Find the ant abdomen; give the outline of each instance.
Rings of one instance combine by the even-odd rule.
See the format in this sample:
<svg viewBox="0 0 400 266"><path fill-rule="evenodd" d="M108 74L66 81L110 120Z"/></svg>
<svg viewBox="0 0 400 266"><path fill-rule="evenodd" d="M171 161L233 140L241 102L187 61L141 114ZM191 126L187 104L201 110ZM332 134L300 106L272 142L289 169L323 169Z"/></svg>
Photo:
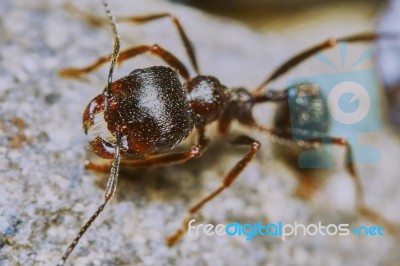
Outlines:
<svg viewBox="0 0 400 266"><path fill-rule="evenodd" d="M307 135L308 138L321 136L327 133L329 128L329 122L330 118L327 103L314 84L303 83L294 85L286 89L285 93L287 96L287 101L281 102L278 107L274 120L275 128L292 128L293 134L298 135Z"/></svg>
<svg viewBox="0 0 400 266"><path fill-rule="evenodd" d="M93 99L86 109L83 123L86 130L93 138L91 145L95 153L104 158L112 158L116 139L116 132L119 132L121 155L127 158L142 158L148 154L171 149L187 137L194 127L191 110L181 83L177 74L170 68L162 66L156 66L147 68L135 70L128 75L112 83L112 93L108 95L101 95Z"/></svg>
<svg viewBox="0 0 400 266"><path fill-rule="evenodd" d="M329 136L330 117L327 102L316 85L308 83L295 84L287 88L284 92L286 96L286 101L282 101L278 104L274 119L274 127L276 132L286 140L304 141L304 144L309 142L311 140ZM303 167L307 162L311 162L315 165L322 165L329 162L330 157L325 150L312 145L291 145L291 149L283 149L281 144L275 144L273 148L275 155L280 158L292 169L297 173L301 181L299 186L295 194L301 198L309 198L314 191L313 188L318 186L321 179L313 179L313 177L319 177L322 171L313 171L313 168ZM308 157L303 157L302 165L300 165L299 157L312 149L314 153L308 153ZM306 162L303 158L307 158Z"/></svg>

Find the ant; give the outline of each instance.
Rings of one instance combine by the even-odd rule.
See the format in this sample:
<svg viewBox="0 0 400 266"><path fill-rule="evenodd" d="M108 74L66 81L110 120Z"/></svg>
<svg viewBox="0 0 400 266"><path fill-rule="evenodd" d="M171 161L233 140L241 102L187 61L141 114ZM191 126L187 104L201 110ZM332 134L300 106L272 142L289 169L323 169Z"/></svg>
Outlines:
<svg viewBox="0 0 400 266"><path fill-rule="evenodd" d="M263 90L269 83L316 53L322 50L334 47L339 42L370 42L386 36L373 33L367 33L329 40L306 50L290 59L274 71L253 93L244 88L227 88L216 77L200 75L193 47L178 19L169 13L164 13L122 18L117 19L112 15L106 0L101 0L113 33L113 50L111 55L99 58L95 63L83 68L68 68L60 71L60 75L66 77L77 77L91 72L111 60L106 88L90 102L83 113L83 128L86 134L91 136L90 146L99 157L113 160L109 163L101 164L87 161L86 168L109 173L103 202L84 225L69 246L57 265L64 265L81 238L115 194L120 166L137 167L148 167L174 163L180 163L202 156L211 140L205 135L205 129L211 122L218 122L218 132L223 136L228 135L230 124L235 120L245 126L260 130L273 136L288 141L293 141L292 137L294 133L309 137L302 142L308 145L319 145L329 140L333 145L343 146L346 150L347 164L346 168L356 184L357 209L361 214L370 219L391 226L390 222L365 207L361 182L353 163L352 149L345 138L327 136L327 127L319 127L319 132L310 132L311 123L323 123L325 114L316 120L311 105L297 105L312 116L308 119L302 118L303 128L291 128L288 111L284 111L281 125L273 129L266 128L258 124L252 116L253 107L259 104L269 102L280 104L291 102L301 96L307 95L324 103L320 95L306 84L290 87L282 91ZM176 27L193 69L196 73L196 77L191 77L185 65L171 53L158 45L141 45L120 51L120 42L115 20L129 22L144 23L168 17ZM234 145L248 146L248 151L224 177L220 186L190 208L181 228L167 238L167 244L171 246L181 238L186 231L188 221L208 203L233 184L242 171L254 158L260 147L260 142L248 136L242 135L229 142ZM168 66L154 66L142 69L137 69L121 79L113 81L113 74L116 64L143 54L150 53L164 61ZM185 152L170 152L195 130L197 134L197 143ZM103 22L88 16L89 21ZM325 107L320 111L327 112Z"/></svg>

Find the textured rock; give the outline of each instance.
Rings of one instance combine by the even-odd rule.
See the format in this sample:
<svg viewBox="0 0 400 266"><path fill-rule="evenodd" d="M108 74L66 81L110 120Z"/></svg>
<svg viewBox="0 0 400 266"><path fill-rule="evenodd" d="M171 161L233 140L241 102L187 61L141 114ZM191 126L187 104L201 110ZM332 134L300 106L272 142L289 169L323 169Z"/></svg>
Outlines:
<svg viewBox="0 0 400 266"><path fill-rule="evenodd" d="M83 223L101 202L107 175L86 171L82 168L84 160L92 156L86 149L88 141L81 129L81 115L87 103L102 90L106 82L107 66L88 76L86 81L65 80L57 77L57 70L67 66L82 66L111 51L112 42L109 27L94 28L63 9L64 1L18 1L4 0L0 6L0 159L0 215L0 265L54 265ZM187 208L195 201L218 186L221 178L246 150L231 148L219 141L215 142L204 157L185 164L157 169L123 170L116 196L78 245L70 259L71 265L343 265L385 265L398 263L398 241L389 234L378 238L353 236L343 237L293 237L283 242L276 238L258 237L248 242L243 237L213 236L186 236L173 249L164 245L164 238L179 226ZM328 173L330 182L308 203L292 197L297 182L294 173L274 158L267 136L257 133L249 133L254 137L261 140L263 149L230 190L205 207L196 220L200 223L227 223L238 221L242 223L271 222L312 222L368 224L352 210L353 184L342 166L342 158L338 157L337 167ZM289 56L284 49L292 45L273 33L261 35L227 21L219 21L190 9L159 1L136 1L113 1L112 8L116 14L130 15L159 11L172 11L180 17L196 47L202 73L216 75L226 86L243 86L254 88L275 66ZM399 204L398 166L399 144L396 138L386 128L370 139L384 151L381 164L369 166L360 166L367 202L391 220L400 221ZM188 63L173 25L167 20L143 26L119 25L124 47L144 43L159 43ZM142 57L124 65L116 72L116 79L136 68L159 64L158 59ZM79 4L79 8L103 16L102 6L96 1ZM255 110L258 119L266 124L272 118L273 110L267 106Z"/></svg>

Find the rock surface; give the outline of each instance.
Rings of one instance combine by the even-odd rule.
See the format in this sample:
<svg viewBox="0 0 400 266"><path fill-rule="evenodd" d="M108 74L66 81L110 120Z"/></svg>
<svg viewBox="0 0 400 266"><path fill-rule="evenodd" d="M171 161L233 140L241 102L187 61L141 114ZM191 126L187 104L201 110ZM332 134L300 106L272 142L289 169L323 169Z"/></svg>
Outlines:
<svg viewBox="0 0 400 266"><path fill-rule="evenodd" d="M107 66L92 74L83 81L60 79L56 72L64 67L83 66L110 52L112 43L109 27L95 29L64 9L65 0L42 1L3 0L0 6L0 181L0 265L55 265L83 223L101 202L107 175L84 170L84 160L93 157L87 149L88 140L81 130L81 114L87 103L102 90L106 82ZM81 241L69 260L70 265L332 265L399 265L399 241L388 233L381 237L350 236L346 237L298 236L282 241L277 238L259 236L248 242L242 237L214 236L186 236L174 248L168 248L163 240L179 226L187 208L196 200L217 187L223 175L247 150L232 148L217 139L203 157L182 165L154 169L122 170L117 195ZM338 156L337 167L328 173L330 182L308 202L292 197L297 181L293 172L277 160L271 151L269 139L263 134L247 132L261 141L263 149L231 188L203 210L197 217L197 223L227 224L236 221L243 223L271 222L336 223L369 224L366 220L357 215L352 208L354 199L353 185ZM191 9L161 1L112 1L113 13L123 15L140 14L159 11L171 11L179 17L196 47L202 73L216 75L226 86L245 86L250 89L256 87L273 68L288 57L285 47L291 46L276 34L268 33L261 35L229 21L215 19ZM400 221L398 169L399 141L387 128L370 138L383 152L382 164L359 167L368 204L393 221ZM124 47L145 43L159 43L188 63L176 32L169 21L165 20L144 26L119 25ZM160 64L157 59L145 56L127 63L117 70L116 79L136 68ZM75 3L81 9L103 17L101 4L95 2ZM275 110L267 106L255 110L257 119L268 124Z"/></svg>

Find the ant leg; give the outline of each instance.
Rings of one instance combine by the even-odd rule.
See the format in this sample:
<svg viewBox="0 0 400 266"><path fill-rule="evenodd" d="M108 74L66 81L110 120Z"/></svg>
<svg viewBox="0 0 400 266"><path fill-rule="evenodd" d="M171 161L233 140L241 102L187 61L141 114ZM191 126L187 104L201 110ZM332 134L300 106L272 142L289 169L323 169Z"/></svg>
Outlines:
<svg viewBox="0 0 400 266"><path fill-rule="evenodd" d="M388 231L395 234L400 233L400 226L388 220L381 215L375 211L366 206L362 186L361 180L355 168L353 163L348 163L347 168L352 177L356 187L356 197L357 195L356 207L361 216L365 217L368 220L376 224L380 225ZM331 140L334 145L340 145L346 147L346 158L348 162L353 161L353 156L352 149L350 145L347 140L342 138L327 137L323 140Z"/></svg>
<svg viewBox="0 0 400 266"><path fill-rule="evenodd" d="M346 150L346 161L347 163L346 168L350 174L353 180L355 185L356 195L356 210L360 215L368 220L373 223L381 225L384 228L391 233L397 234L400 233L400 226L388 220L381 215L375 211L366 206L364 196L361 179L360 178L353 163L350 162L354 159L353 152L351 146L347 140L343 138L326 136L327 137L323 137L314 139L305 139L304 142L310 144L320 144L328 142L332 143L333 145L344 146ZM291 137L292 133L286 133L282 134L271 131L272 134L282 138L294 141Z"/></svg>
<svg viewBox="0 0 400 266"><path fill-rule="evenodd" d="M246 155L236 164L224 178L220 187L215 190L207 196L202 199L192 207L188 210L188 214L186 218L182 221L182 227L173 234L166 239L168 245L171 246L175 244L183 235L187 230L188 223L193 215L197 213L205 204L209 202L230 186L236 179L243 170L248 164L255 156L257 152L260 148L260 143L252 138L245 136L241 136L231 142L234 145L248 145L250 149Z"/></svg>
<svg viewBox="0 0 400 266"><path fill-rule="evenodd" d="M190 60L192 66L198 75L199 71L196 57L194 51L193 46L181 24L177 17L169 13L155 13L153 14L142 15L136 16L116 17L117 22L135 23L142 24L165 18L169 18L172 22L176 28L178 32L187 54ZM90 24L94 26L101 26L107 23L107 20L84 12L79 9L68 3L65 8L73 14L75 14L87 21Z"/></svg>
<svg viewBox="0 0 400 266"><path fill-rule="evenodd" d="M303 140L307 143L317 143L321 144L323 143L330 142L334 145L342 146L345 147L346 153L346 161L347 163L345 167L350 174L353 180L355 185L356 195L356 206L360 206L364 205L364 195L362 187L362 183L360 178L354 165L355 164L350 162L354 159L352 148L348 141L344 138L326 136L328 137L323 137L316 139L311 139Z"/></svg>
<svg viewBox="0 0 400 266"><path fill-rule="evenodd" d="M307 59L313 55L321 51L326 49L335 47L339 42L347 42L351 43L356 42L370 42L375 40L379 38L393 38L398 36L394 34L389 34L367 33L362 33L339 38L331 38L326 41L312 47L298 54L290 59L284 63L279 67L263 82L256 88L256 91L261 91L268 83L282 75L303 61Z"/></svg>
<svg viewBox="0 0 400 266"><path fill-rule="evenodd" d="M150 157L143 160L121 160L120 166L125 167L123 166L132 167L147 167L158 166L166 164L171 164L182 163L187 161L193 158L201 157L204 151L207 146L207 144L203 145L196 145L192 146L190 150L183 152L161 155L155 155ZM85 161L85 168L100 172L108 173L110 171L111 165L110 163L106 164L97 164L90 161Z"/></svg>
<svg viewBox="0 0 400 266"><path fill-rule="evenodd" d="M332 145L336 145L345 147L346 151L346 156L345 167L354 181L356 192L356 206L364 206L364 197L361 180L354 165L352 162L354 158L352 148L348 141L344 138L339 137L323 136L316 138L309 138L306 132L300 132L295 133L299 136L303 137L302 142L311 145L327 143L331 143ZM260 130L268 133L275 137L288 141L299 143L299 142L293 139L293 130L290 129L286 130L270 129L254 124L255 127Z"/></svg>
<svg viewBox="0 0 400 266"><path fill-rule="evenodd" d="M192 146L190 150L183 152L169 154L148 156L150 157L143 160L121 160L120 166L133 167L146 167L159 166L167 164L176 164L185 162L191 159L201 157L208 145L209 141L204 134L204 127L197 130L199 134L198 141L199 144ZM108 173L111 168L111 163L100 164L89 161L85 161L85 168L100 172Z"/></svg>
<svg viewBox="0 0 400 266"><path fill-rule="evenodd" d="M199 74L199 70L198 66L197 61L192 44L189 39L177 17L169 13L160 13L156 14L152 14L140 16L121 17L117 17L117 21L124 22L144 23L164 18L168 17L168 19L169 17L177 29L181 40L183 44L192 66L196 73Z"/></svg>
<svg viewBox="0 0 400 266"><path fill-rule="evenodd" d="M218 121L217 123L218 132L221 136L225 137L226 136L228 132L232 121L232 117L230 114L230 112L224 112Z"/></svg>
<svg viewBox="0 0 400 266"><path fill-rule="evenodd" d="M148 52L160 58L173 68L187 81L191 78L188 71L182 62L171 53L158 45L154 44L155 45L142 45L134 47L121 51L118 58L117 63L121 63L124 61L142 54ZM59 71L59 75L63 77L74 78L78 78L82 75L87 74L94 71L104 64L109 62L111 58L111 55L101 57L95 62L87 67L79 68L66 68Z"/></svg>
<svg viewBox="0 0 400 266"><path fill-rule="evenodd" d="M388 220L375 211L371 209L364 205L358 207L358 211L360 215L364 217L368 220L374 223L374 224L382 226L385 230L392 234L396 235L400 234L400 225L394 223Z"/></svg>

